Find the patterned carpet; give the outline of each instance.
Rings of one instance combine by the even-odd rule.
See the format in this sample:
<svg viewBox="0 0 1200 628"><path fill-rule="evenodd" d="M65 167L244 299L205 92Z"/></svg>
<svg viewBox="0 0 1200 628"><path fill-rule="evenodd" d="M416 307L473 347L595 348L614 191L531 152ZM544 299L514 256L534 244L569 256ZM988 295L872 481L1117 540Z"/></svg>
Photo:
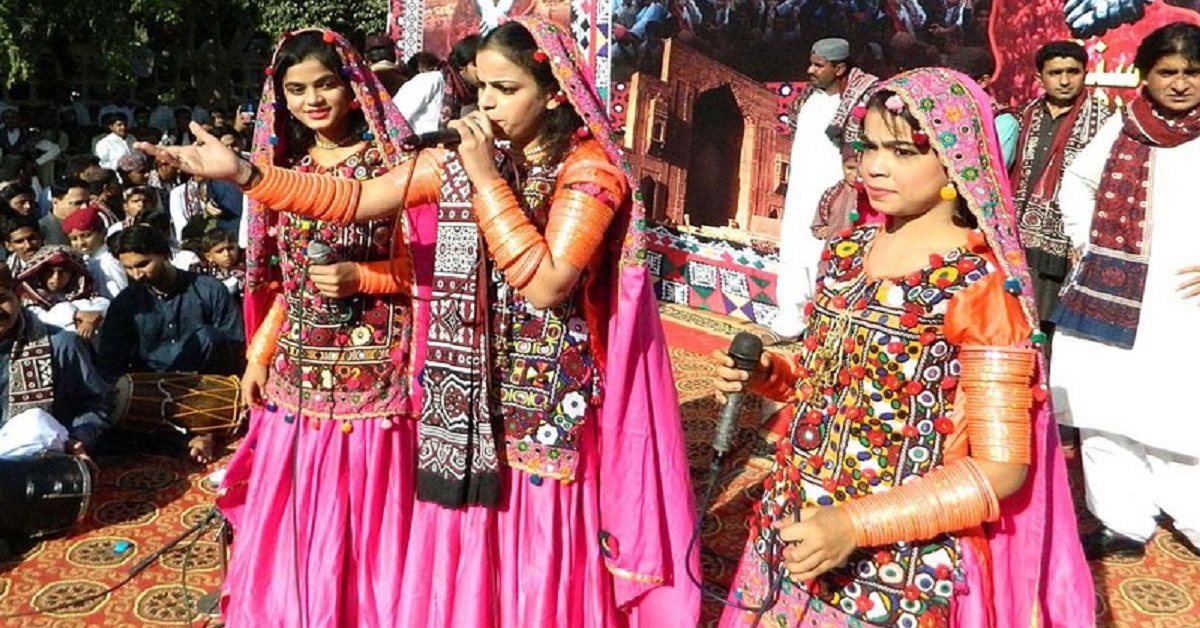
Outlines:
<svg viewBox="0 0 1200 628"><path fill-rule="evenodd" d="M205 517L216 491L205 475L221 463L205 470L170 458L144 456L104 460L86 520L67 537L42 542L19 557L0 564L0 626L29 627L115 626L187 626L215 626L216 620L196 613L196 602L204 593L215 590L221 579L221 551L218 531L211 528L151 561L145 569L130 579L130 571L171 540ZM1166 533L1157 535L1144 559L1093 563L1093 574L1098 586L1099 626L1200 628L1200 562ZM746 329L773 340L762 328L731 319L675 306L663 307L697 490L703 490L714 419L720 410L712 398L712 367L708 354L713 348L726 347L733 335ZM729 471L721 480L720 495L704 525L702 562L708 591L723 598L747 532L746 519L765 471L748 457L757 442L755 427L760 410L755 399L746 400ZM720 612L719 604L705 603L702 626L712 626ZM1078 460L1072 460L1072 479L1078 484ZM126 579L130 582L110 594L104 591Z"/></svg>
<svg viewBox="0 0 1200 628"><path fill-rule="evenodd" d="M188 625L189 614L195 615L196 601L220 583L222 554L217 529L207 525L198 538L193 536L155 559L148 556L206 517L217 490L197 467L167 457L135 456L104 460L86 518L69 536L40 543L18 558L0 564L0 625L30 627ZM145 560L153 561L118 590L104 595L105 590L129 578L132 570ZM203 626L206 617L197 615L192 625ZM19 615L47 609L59 610L39 614Z"/></svg>

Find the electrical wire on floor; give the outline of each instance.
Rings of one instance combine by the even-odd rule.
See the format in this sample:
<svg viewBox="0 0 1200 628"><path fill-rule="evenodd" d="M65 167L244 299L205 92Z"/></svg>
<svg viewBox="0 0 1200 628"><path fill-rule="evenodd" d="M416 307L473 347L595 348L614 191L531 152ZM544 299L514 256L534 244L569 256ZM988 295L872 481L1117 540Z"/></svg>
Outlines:
<svg viewBox="0 0 1200 628"><path fill-rule="evenodd" d="M729 607L756 614L751 628L758 628L765 614L775 605L778 600L786 570L776 567L777 560L781 554L782 546L776 531L772 531L774 537L770 542L770 554L767 558L770 569L774 573L767 594L759 606L748 606L713 594L706 589L701 581L692 571L690 560L685 561L685 570L689 578L699 589L704 599ZM713 499L722 465L722 458L714 455L710 463L708 479L699 517L688 544L686 556L691 556L699 539L704 521L708 514L708 509Z"/></svg>

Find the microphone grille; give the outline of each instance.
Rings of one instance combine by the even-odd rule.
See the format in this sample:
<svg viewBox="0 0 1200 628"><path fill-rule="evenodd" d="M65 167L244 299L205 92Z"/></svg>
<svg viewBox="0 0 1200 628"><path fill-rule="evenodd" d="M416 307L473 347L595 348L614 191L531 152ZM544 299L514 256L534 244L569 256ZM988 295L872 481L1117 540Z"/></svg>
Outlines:
<svg viewBox="0 0 1200 628"><path fill-rule="evenodd" d="M763 344L761 339L752 333L743 331L738 333L733 339L728 353L739 367L748 370L753 369L761 357L763 350Z"/></svg>
<svg viewBox="0 0 1200 628"><path fill-rule="evenodd" d="M329 243L319 240L310 240L307 245L306 250L306 255L309 259L310 263L314 263L319 265L327 263L327 261L335 251Z"/></svg>

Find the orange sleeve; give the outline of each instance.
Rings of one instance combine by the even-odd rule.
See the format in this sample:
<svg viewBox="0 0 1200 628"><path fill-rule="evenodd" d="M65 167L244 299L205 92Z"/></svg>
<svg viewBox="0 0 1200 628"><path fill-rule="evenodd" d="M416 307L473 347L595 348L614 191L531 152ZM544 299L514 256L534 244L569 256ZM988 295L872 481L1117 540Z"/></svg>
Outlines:
<svg viewBox="0 0 1200 628"><path fill-rule="evenodd" d="M608 161L606 156L600 148L588 146L577 149L576 153L567 159L558 182L560 186L568 186L589 183L596 184L607 190L617 198L623 198L628 191L628 181L620 169Z"/></svg>
<svg viewBox="0 0 1200 628"><path fill-rule="evenodd" d="M796 363L794 358L768 350L767 354L770 367L766 379L751 387L751 392L777 401L786 402L794 398L796 383L799 377L799 367Z"/></svg>
<svg viewBox="0 0 1200 628"><path fill-rule="evenodd" d="M410 236L407 213L402 212L395 217L395 222L392 232L392 247L390 259L365 262L355 262L358 278L357 293L371 295L411 294L415 280L410 245Z"/></svg>
<svg viewBox="0 0 1200 628"><path fill-rule="evenodd" d="M549 254L556 263L565 262L583 271L597 259L597 253L608 239L608 229L629 192L628 181L621 170L610 162L599 143L593 140L578 147L565 162L549 212L545 232L545 238Z"/></svg>
<svg viewBox="0 0 1200 628"><path fill-rule="evenodd" d="M282 326L286 318L287 305L283 297L277 297L255 334L250 345L247 350L247 361L252 364L263 366L269 366L273 358Z"/></svg>
<svg viewBox="0 0 1200 628"><path fill-rule="evenodd" d="M959 359L962 366L954 412L955 431L947 445L946 461L969 455L973 458L1008 463L1029 464L1032 438L1031 417L1033 376L1036 371L1036 349L1029 347L1032 329L1017 297L1004 290L1005 275L997 270L952 298L947 310L944 329L947 340L960 348Z"/></svg>
<svg viewBox="0 0 1200 628"><path fill-rule="evenodd" d="M1002 272L996 271L951 298L944 320L944 333L949 342L959 347L969 345L1006 347L1026 345L1033 330L1028 321L1017 297L1006 292L1003 286L1005 278Z"/></svg>
<svg viewBox="0 0 1200 628"><path fill-rule="evenodd" d="M379 260L370 262L356 262L358 278L358 293L370 295L387 295L407 292L407 282L397 275L399 270L408 266L398 264L393 260Z"/></svg>

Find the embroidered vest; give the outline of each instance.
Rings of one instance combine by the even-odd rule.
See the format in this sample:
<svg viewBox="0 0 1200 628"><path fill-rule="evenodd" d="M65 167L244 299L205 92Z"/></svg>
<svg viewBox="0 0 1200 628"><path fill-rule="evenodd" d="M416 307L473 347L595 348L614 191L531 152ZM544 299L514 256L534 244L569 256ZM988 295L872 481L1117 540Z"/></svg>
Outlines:
<svg viewBox="0 0 1200 628"><path fill-rule="evenodd" d="M409 413L407 374L401 370L406 361L396 356L408 351L412 323L411 296L406 294L380 295L359 294L342 300L340 305L322 297L307 275L307 246L316 239L332 246L336 261L366 262L391 259L394 220L381 220L344 226L281 213L277 232L283 290L288 312L279 337L279 350L269 382L271 397L286 407L300 407L306 416L320 419L393 417ZM372 145L332 168L321 168L307 156L296 165L297 170L366 180L383 175L387 170L381 150ZM342 324L339 318L341 306L349 307L350 321Z"/></svg>
<svg viewBox="0 0 1200 628"><path fill-rule="evenodd" d="M761 525L793 515L793 505L828 506L899 485L912 476L925 474L942 464L945 441L955 428L951 418L960 367L956 348L947 342L941 330L950 298L995 270L989 262L965 247L932 259L929 266L900 280L869 279L863 269L864 257L879 227L867 226L831 239L823 258L823 270L809 318L801 376L796 389L796 414L789 432L790 444L781 448L757 509L762 515L755 532L755 549L766 561L768 547ZM948 626L960 554L956 538L944 534L926 542L857 549L844 566L817 578L810 593L850 616L880 625Z"/></svg>

